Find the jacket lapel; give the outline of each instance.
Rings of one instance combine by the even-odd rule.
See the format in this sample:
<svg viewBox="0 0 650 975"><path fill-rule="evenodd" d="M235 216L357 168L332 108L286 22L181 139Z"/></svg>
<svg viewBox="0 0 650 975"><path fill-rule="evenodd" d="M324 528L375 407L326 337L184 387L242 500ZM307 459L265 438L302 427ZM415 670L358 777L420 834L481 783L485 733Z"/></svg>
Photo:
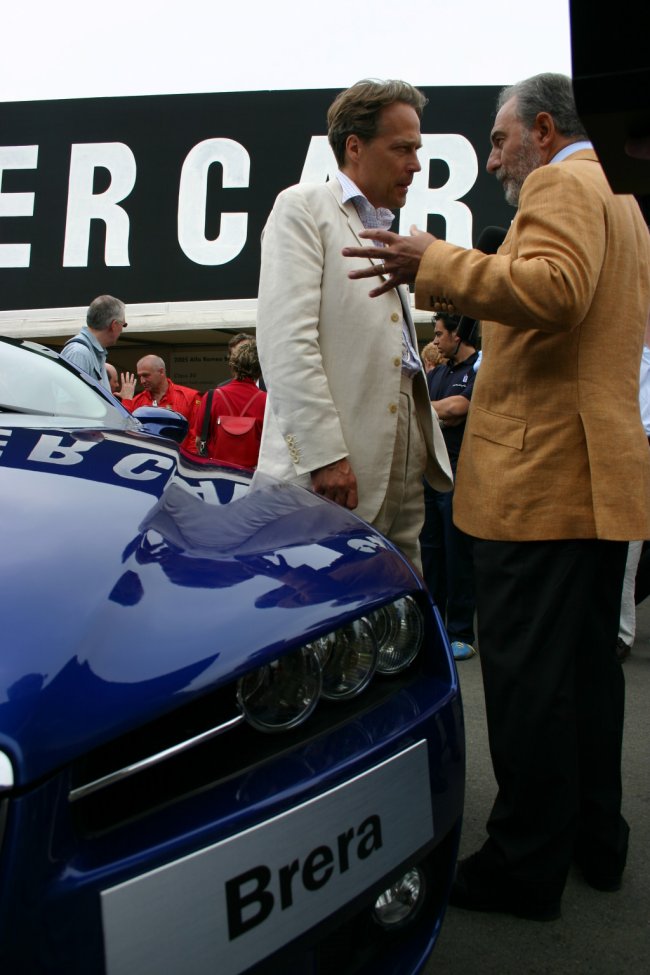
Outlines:
<svg viewBox="0 0 650 975"><path fill-rule="evenodd" d="M372 246L372 242L360 236L361 231L365 229L362 223L355 206L351 200L345 203L342 202L342 188L337 178L331 178L326 185L330 189L347 221L349 227L360 246ZM399 287L395 289L399 297L412 341L417 350L417 339L410 309L410 303L405 287ZM368 258L369 262L374 266L381 263L380 260Z"/></svg>
<svg viewBox="0 0 650 975"><path fill-rule="evenodd" d="M350 200L345 203L342 202L342 189L338 180L335 177L330 179L326 185L333 195L342 213L344 214L349 227L357 242L361 246L372 246L372 241L360 237L360 233L365 229L359 216L354 203ZM370 262L374 264L373 260L369 258Z"/></svg>

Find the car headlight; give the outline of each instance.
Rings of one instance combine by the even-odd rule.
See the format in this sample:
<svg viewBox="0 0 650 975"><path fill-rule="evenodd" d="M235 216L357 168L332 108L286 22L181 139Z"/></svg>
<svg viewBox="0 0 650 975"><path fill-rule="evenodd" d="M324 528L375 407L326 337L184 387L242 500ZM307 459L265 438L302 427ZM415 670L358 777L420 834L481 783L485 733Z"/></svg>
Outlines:
<svg viewBox="0 0 650 975"><path fill-rule="evenodd" d="M373 675L377 661L377 639L368 621L362 618L353 621L338 629L314 641L310 645L320 660L323 671L322 697L332 700L343 700L354 696L364 689Z"/></svg>
<svg viewBox="0 0 650 975"><path fill-rule="evenodd" d="M424 630L422 614L415 601L411 596L406 596L376 610L368 617L377 636L379 651L377 666L377 672L386 675L396 674L408 667L418 653L422 643Z"/></svg>
<svg viewBox="0 0 650 975"><path fill-rule="evenodd" d="M318 656L306 646L279 658L241 678L237 687L237 699L247 720L255 727L264 731L277 731L289 729L304 721L314 709L321 693L322 681L322 671Z"/></svg>
<svg viewBox="0 0 650 975"><path fill-rule="evenodd" d="M14 783L14 774L13 765L9 756L4 752L0 750L0 792L12 790Z"/></svg>
<svg viewBox="0 0 650 975"><path fill-rule="evenodd" d="M390 676L405 670L414 660L423 643L424 623L422 613L413 597L405 596L362 617L357 618L244 676L237 682L237 699L243 715L254 728L271 732L289 730L304 722L313 711L320 697L332 701L342 701L355 697L365 689L376 672Z"/></svg>

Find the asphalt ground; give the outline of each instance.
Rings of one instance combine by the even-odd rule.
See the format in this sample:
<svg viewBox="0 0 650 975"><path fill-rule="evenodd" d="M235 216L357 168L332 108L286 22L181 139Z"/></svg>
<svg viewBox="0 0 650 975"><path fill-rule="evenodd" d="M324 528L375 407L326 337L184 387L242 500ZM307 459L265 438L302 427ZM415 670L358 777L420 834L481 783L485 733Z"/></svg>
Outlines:
<svg viewBox="0 0 650 975"><path fill-rule="evenodd" d="M601 893L587 886L577 871L571 874L562 899L562 919L544 923L527 921L500 914L470 912L449 906L438 942L425 971L427 975L562 975L567 972L582 975L626 975L650 970L650 666L650 598L637 607L637 636L631 655L623 665L626 682L626 719L623 752L624 814L631 827L628 861L621 890L615 893ZM462 858L479 848L485 837L484 827L496 790L488 749L480 663L477 657L458 664L465 714L467 745L466 803L460 853Z"/></svg>

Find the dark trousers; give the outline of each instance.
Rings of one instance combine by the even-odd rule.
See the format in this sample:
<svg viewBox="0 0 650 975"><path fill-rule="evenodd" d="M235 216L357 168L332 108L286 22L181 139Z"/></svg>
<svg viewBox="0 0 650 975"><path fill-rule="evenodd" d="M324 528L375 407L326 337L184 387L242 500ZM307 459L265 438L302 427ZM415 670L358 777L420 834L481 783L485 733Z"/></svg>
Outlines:
<svg viewBox="0 0 650 975"><path fill-rule="evenodd" d="M618 872L625 866L628 827L621 815L621 757L624 711L624 677L615 653L627 548L627 542L580 540L509 543L474 539L479 641L490 745L498 792L487 826L489 838L483 849L486 860L522 889L535 889L537 896L552 898L560 896L573 857L604 871Z"/></svg>
<svg viewBox="0 0 650 975"><path fill-rule="evenodd" d="M434 490L425 481L425 520L420 536L423 578L443 618L450 641L458 640L474 644L474 618L475 608L472 539L453 524L453 492L440 493Z"/></svg>

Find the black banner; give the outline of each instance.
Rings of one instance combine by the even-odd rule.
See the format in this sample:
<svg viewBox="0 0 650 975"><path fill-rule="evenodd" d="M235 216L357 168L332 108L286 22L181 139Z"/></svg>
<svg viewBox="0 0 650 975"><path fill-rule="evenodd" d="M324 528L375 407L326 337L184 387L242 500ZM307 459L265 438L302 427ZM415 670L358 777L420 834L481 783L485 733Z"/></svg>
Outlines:
<svg viewBox="0 0 650 975"><path fill-rule="evenodd" d="M298 181L322 181L335 170L326 138L326 111L338 91L332 89L0 103L0 310L85 306L99 293L113 293L129 303L256 298L261 232L278 191ZM410 191L406 209L400 213L402 233L414 222L438 235L470 247L485 225L507 225L515 212L505 204L500 186L485 172L497 87L438 87L422 89L429 99L422 122L422 173Z"/></svg>

